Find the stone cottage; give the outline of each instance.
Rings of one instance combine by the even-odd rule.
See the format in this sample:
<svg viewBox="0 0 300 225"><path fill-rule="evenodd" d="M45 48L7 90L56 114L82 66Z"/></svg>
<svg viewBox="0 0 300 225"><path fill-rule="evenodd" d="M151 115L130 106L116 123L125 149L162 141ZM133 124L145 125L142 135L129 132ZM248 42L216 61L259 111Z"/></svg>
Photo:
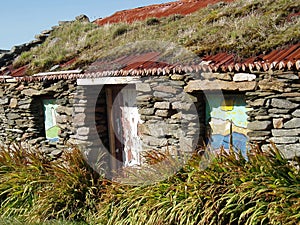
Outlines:
<svg viewBox="0 0 300 225"><path fill-rule="evenodd" d="M160 53L150 52L120 57L112 62L101 59L90 65L86 71L75 70L71 71L42 73L31 76L3 76L1 86L1 127L0 133L2 142L7 143L11 141L25 141L33 145L37 144L52 154L59 154L59 150L71 144L88 146L91 155L99 149L107 149L117 159L112 163L115 168L140 164L142 151L156 149L190 152L207 144L215 151L222 146L227 150L230 145L244 153L252 143L266 150L272 141L289 159L299 155L300 140L300 82L299 78L300 58L300 45L297 44L259 57L260 61L256 59L249 59L241 63L233 63L233 55L222 53L201 59L200 64L186 65L173 65L160 60Z"/></svg>
<svg viewBox="0 0 300 225"><path fill-rule="evenodd" d="M73 145L83 148L88 157L96 162L99 152L109 152L111 156L109 160L111 168L115 170L123 166L133 166L141 163L143 152L154 149L167 150L175 154L181 154L186 152L201 151L206 146L213 151L232 148L245 154L252 145L257 145L266 151L273 142L289 159L300 155L300 44L287 45L265 54L237 61L235 55L227 52L202 57L186 54L181 57L183 49L171 49L172 56L166 57L171 46L161 49L154 47L155 43L149 43L144 49L136 48L115 54L100 58L83 69L44 72L29 75L24 75L25 66L12 71L7 62L1 70L0 101L0 139L2 143L8 144L14 141L21 141L37 147L54 157L59 156L63 150ZM66 63L58 66L63 69Z"/></svg>

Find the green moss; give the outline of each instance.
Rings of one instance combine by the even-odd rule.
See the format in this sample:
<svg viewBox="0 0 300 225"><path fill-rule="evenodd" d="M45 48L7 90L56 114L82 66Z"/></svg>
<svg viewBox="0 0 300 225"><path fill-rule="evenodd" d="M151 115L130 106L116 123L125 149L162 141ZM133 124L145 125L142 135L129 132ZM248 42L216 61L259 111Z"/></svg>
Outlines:
<svg viewBox="0 0 300 225"><path fill-rule="evenodd" d="M168 42L183 46L199 55L214 54L220 51L224 51L235 52L239 58L245 58L268 52L275 48L299 42L300 38L300 18L296 17L291 20L287 19L291 13L300 12L300 6L293 0L250 0L246 1L240 0L229 4L218 4L209 6L185 17L174 15L167 18L163 18L159 19L159 23L154 26L145 26L150 19L129 24L122 23L106 25L99 27L91 23L82 23L78 21L66 24L56 29L42 45L33 49L29 52L24 53L18 58L14 64L17 67L27 64L31 64L28 73L31 74L42 71L46 71L52 66L76 57L77 61L67 69L77 68L79 66L85 66L99 58L109 55L114 48L139 41L150 40L161 42Z"/></svg>

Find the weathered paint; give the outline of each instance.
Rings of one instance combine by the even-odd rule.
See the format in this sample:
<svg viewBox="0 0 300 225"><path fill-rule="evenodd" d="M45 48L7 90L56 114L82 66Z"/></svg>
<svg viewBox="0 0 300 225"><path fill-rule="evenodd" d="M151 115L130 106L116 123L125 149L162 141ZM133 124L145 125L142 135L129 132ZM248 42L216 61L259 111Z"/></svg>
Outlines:
<svg viewBox="0 0 300 225"><path fill-rule="evenodd" d="M57 142L59 139L59 135L60 129L57 125L56 121L56 117L57 115L56 110L58 106L56 103L57 102L53 99L45 99L43 100L44 114L44 121L45 127L46 139L47 139L52 142Z"/></svg>
<svg viewBox="0 0 300 225"><path fill-rule="evenodd" d="M111 86L109 90L112 90L112 112L111 120L113 133L109 135L114 135L115 139L110 141L112 143L113 142L114 149L111 149L112 154L120 161L122 161L123 166L131 166L135 165L140 164L141 138L138 135L138 125L141 121L136 104L136 92L135 85L127 85L123 87L117 86ZM119 163L118 162L116 168L119 168Z"/></svg>
<svg viewBox="0 0 300 225"><path fill-rule="evenodd" d="M250 110L250 109L246 107L246 103L243 95L239 94L227 94L223 96L221 95L207 95L206 112L206 123L208 126L208 133L209 143L210 147L214 150L219 150L223 145L224 149L229 149L231 144L235 150L241 150L244 155L246 154L248 138L247 135L247 116L246 112Z"/></svg>
<svg viewBox="0 0 300 225"><path fill-rule="evenodd" d="M140 158L141 144L141 140L138 134L138 125L140 122L140 116L138 112L138 109L136 105L136 89L131 86L127 86L121 91L123 103L121 107L121 116L123 132L124 154L123 153L124 166L131 166L135 165L140 164Z"/></svg>

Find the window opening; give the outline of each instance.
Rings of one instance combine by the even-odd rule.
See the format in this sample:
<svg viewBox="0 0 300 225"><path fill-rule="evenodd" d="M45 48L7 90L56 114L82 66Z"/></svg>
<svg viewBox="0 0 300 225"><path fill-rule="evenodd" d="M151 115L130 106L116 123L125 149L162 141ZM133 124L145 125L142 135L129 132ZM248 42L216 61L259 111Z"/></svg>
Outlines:
<svg viewBox="0 0 300 225"><path fill-rule="evenodd" d="M247 113L250 109L246 107L244 95L238 94L224 94L224 96L220 95L212 95L207 97L206 102L206 114L207 136L209 145L213 150L218 151L222 146L225 150L229 150L231 146L233 150L237 151L241 151L244 156L246 156L247 146L248 141L247 132L248 132L247 125L248 124L247 117Z"/></svg>
<svg viewBox="0 0 300 225"><path fill-rule="evenodd" d="M51 142L57 142L59 141L59 137L60 129L57 124L57 119L56 121L57 114L56 110L58 106L55 99L43 99L44 118L44 122L46 138L48 140Z"/></svg>

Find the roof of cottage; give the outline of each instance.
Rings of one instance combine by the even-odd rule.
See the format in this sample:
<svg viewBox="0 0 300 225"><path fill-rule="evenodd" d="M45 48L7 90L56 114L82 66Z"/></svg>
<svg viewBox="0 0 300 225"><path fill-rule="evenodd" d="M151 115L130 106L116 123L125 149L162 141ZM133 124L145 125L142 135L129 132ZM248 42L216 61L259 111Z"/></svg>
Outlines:
<svg viewBox="0 0 300 225"><path fill-rule="evenodd" d="M214 4L198 10L184 17L168 17L159 19L157 23L152 24L145 21L133 22L129 24L120 23L97 26L93 23L77 21L63 24L48 35L44 43L24 53L15 60L13 64L0 69L0 76L11 76L29 80L38 79L68 79L80 77L117 76L139 75L143 76L164 74L168 72L197 71L228 72L283 70L299 70L300 50L299 51L300 29L299 5L295 1L291 0L277 2L260 0L256 1L247 1L237 0L231 3ZM157 43L163 43L168 50L170 44L178 46L193 54L192 60L169 60L176 58L176 54L168 58L170 54L162 51L147 40L151 40ZM195 4L201 2L206 4L216 2L211 0L207 1L194 0L169 3L170 15L176 9L195 9ZM121 12L132 15L143 10L149 11L148 16L153 17L151 12L168 9L159 5L155 5ZM137 41L147 46L137 46L133 51L127 46L134 46ZM79 68L81 72L74 73L74 69ZM107 18L116 18L117 13ZM60 72L65 70L71 70L72 72Z"/></svg>
<svg viewBox="0 0 300 225"><path fill-rule="evenodd" d="M148 76L155 76L178 73L205 72L245 72L249 71L254 72L260 71L291 70L300 70L300 43L280 50L273 50L268 54L255 57L249 58L239 63L235 63L235 56L232 54L222 53L197 59L186 63L171 62L162 58L161 52L150 52L132 55L127 55L111 60L98 60L90 65L87 70L83 73L80 71L71 71L48 73L41 73L34 76L18 76L17 71L14 76L18 77L21 80L27 80L27 81L48 79L49 80L61 79L92 78L120 76L139 76L143 77Z"/></svg>

